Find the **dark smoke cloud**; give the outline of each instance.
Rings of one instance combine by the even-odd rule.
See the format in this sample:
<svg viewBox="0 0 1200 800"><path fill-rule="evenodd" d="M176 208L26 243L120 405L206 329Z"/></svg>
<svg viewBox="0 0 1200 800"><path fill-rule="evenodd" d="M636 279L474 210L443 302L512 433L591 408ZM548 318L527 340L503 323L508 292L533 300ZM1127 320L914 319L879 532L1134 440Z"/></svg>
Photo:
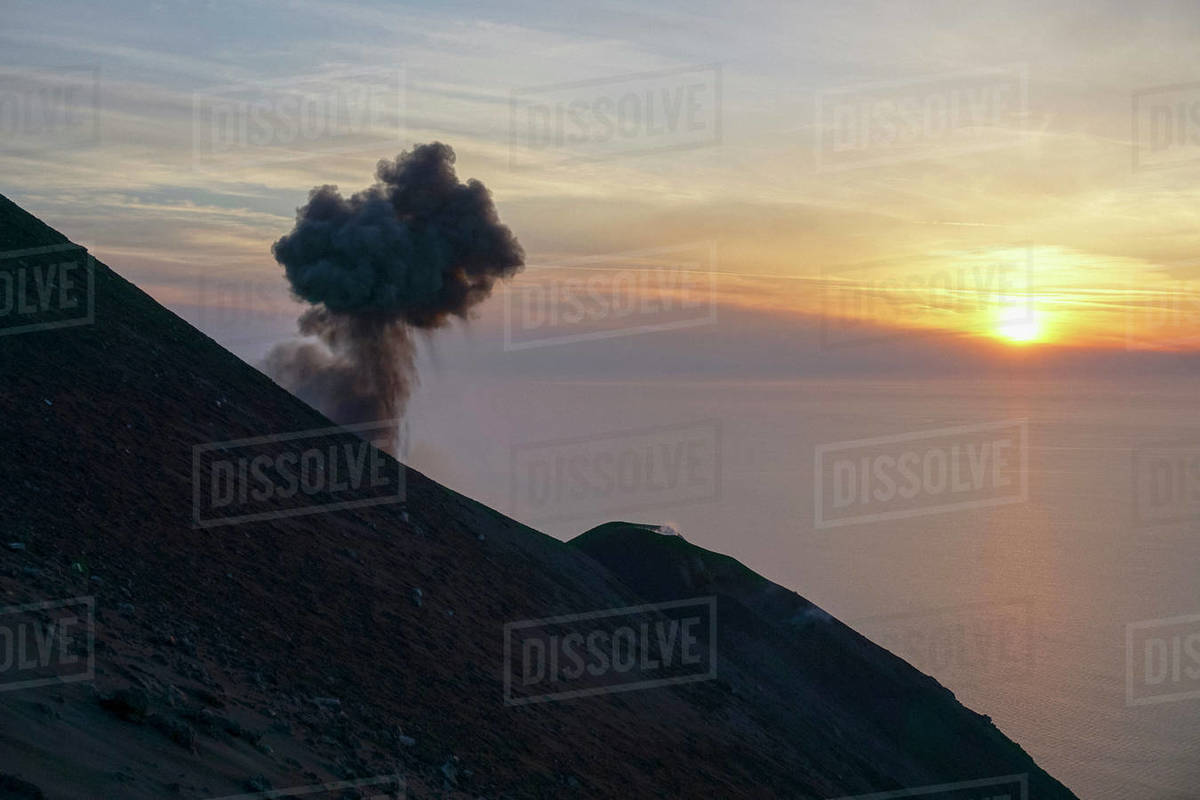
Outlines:
<svg viewBox="0 0 1200 800"><path fill-rule="evenodd" d="M392 419L401 415L415 378L412 329L431 331L456 317L466 319L474 306L489 296L497 280L514 275L524 264L524 252L510 229L501 223L488 189L476 179L460 184L454 169L455 155L451 147L435 141L378 163L376 184L347 198L330 184L312 189L292 231L275 242L271 251L283 267L294 294L314 306L298 320L303 340L281 343L266 356L266 371L278 382L341 424Z"/></svg>

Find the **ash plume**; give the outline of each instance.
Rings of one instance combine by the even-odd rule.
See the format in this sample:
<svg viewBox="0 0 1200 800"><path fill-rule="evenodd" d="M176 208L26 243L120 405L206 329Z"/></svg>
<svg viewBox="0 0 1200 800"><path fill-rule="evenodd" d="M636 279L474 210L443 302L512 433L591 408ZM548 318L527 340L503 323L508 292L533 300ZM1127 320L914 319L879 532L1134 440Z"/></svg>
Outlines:
<svg viewBox="0 0 1200 800"><path fill-rule="evenodd" d="M295 227L271 246L274 257L283 266L293 294L314 306L299 317L300 339L279 344L266 355L265 370L276 381L341 425L399 418L415 381L413 330L432 331L456 318L467 319L472 308L489 296L497 279L510 277L523 267L524 252L510 229L501 223L488 189L476 179L460 184L454 168L455 154L450 146L434 141L378 163L375 184L346 198L332 184L312 188L307 204L298 209Z"/></svg>

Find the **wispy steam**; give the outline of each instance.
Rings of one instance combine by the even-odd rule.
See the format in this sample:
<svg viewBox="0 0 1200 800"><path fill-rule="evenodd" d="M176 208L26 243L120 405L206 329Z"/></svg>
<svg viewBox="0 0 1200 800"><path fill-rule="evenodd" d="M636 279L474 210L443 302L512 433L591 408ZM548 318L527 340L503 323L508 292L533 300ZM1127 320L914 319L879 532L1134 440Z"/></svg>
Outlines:
<svg viewBox="0 0 1200 800"><path fill-rule="evenodd" d="M525 263L522 248L509 228L501 223L488 189L476 179L460 184L454 170L455 154L450 146L434 141L378 163L376 184L346 199L330 184L312 189L307 204L298 210L295 228L272 245L273 256L284 267L294 295L314 305L299 318L301 339L279 344L267 355L265 368L276 381L341 424L398 418L402 413L414 381L412 329L433 330L455 317L466 319L471 308L489 296L497 279L513 276Z"/></svg>

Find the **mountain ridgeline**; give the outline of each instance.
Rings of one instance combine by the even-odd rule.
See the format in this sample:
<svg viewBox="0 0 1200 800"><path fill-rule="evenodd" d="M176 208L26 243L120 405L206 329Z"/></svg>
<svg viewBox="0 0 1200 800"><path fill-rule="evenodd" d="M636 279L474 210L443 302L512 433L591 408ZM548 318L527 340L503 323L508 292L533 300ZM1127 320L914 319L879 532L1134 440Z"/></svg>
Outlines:
<svg viewBox="0 0 1200 800"><path fill-rule="evenodd" d="M891 796L983 799L1002 792L972 788L1009 776L1035 800L1074 797L986 718L962 706L949 691L804 599L731 559L636 523L608 523L565 543L537 532L376 453L365 471L396 482L352 504L326 503L332 483L298 501L281 494L253 513L230 514L231 492L209 509L199 499L241 448L292 442L298 431L323 431L330 460L358 441L176 316L102 263L93 263L77 324L0 330L0 443L1 590L9 624L73 602L80 608L55 624L85 629L65 658L76 671L46 682L0 671L0 796L59 799L269 796L456 798L833 798L957 783L959 788ZM639 688L595 691L513 700L524 678L507 636L531 620L589 619L620 608L651 622L650 630L705 654L704 672ZM5 198L0 200L0 269L22 277L24 292L37 292L36 259L70 242ZM665 626L663 609L687 600L708 604L706 626Z"/></svg>

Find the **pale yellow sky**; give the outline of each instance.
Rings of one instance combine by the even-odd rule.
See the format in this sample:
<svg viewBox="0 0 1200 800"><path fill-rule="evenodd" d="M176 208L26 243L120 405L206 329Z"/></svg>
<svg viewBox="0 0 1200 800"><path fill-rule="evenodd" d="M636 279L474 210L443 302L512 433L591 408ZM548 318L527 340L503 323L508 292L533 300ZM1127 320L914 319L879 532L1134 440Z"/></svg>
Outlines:
<svg viewBox="0 0 1200 800"><path fill-rule="evenodd" d="M755 4L751 10L701 2L672 11L627 7L624 14L566 11L538 3L464 17L453 8L309 2L224 8L164 4L140 15L133 6L45 16L29 5L14 8L0 69L6 144L0 147L0 190L67 232L168 304L206 303L199 276L267 285L280 274L268 252L313 184L334 183L351 192L369 183L375 162L419 141L442 139L458 150L460 176L482 179L535 264L648 248L714 241L721 304L820 314L866 313L869 323L943 327L1005 341L1190 349L1200 342L1197 180L1200 152L1192 130L1171 123L1200 100L1200 57L1193 46L1200 13L1186 5L996 3L969 13L950 4ZM260 141L237 139L212 152L205 114L224 101L274 101L290 94L352 104L363 86L377 88L370 122L349 137L322 136L284 147L279 123ZM1012 271L1019 260L1023 287L956 290L970 301L950 311L919 292L881 288L880 275L912 286L993 264ZM29 122L40 90L73 85L71 121Z"/></svg>

